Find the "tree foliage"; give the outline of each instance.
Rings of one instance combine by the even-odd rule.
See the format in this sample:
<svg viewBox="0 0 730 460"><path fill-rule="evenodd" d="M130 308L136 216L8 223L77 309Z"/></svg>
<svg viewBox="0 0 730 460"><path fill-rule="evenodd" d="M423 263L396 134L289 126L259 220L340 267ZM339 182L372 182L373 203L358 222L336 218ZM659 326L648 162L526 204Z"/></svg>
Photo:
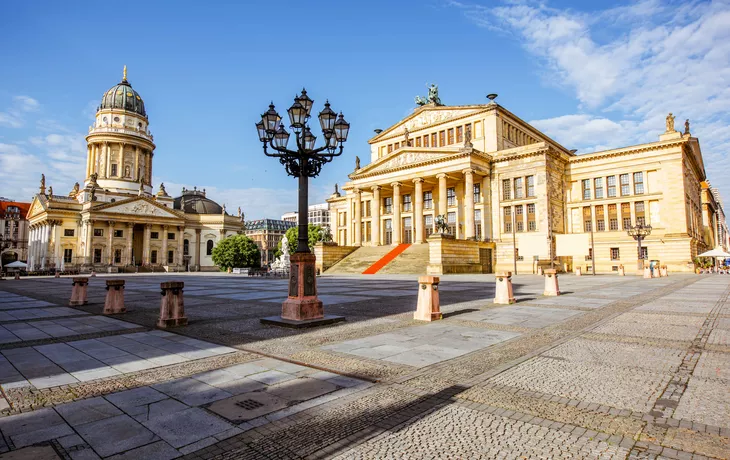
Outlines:
<svg viewBox="0 0 730 460"><path fill-rule="evenodd" d="M322 227L318 225L308 224L308 245L311 251L317 242L322 241L324 236L324 231ZM290 254L296 251L298 240L298 226L294 226L286 231L285 237L288 241ZM281 254L282 242L280 241L274 254L277 259Z"/></svg>
<svg viewBox="0 0 730 460"><path fill-rule="evenodd" d="M213 248L212 255L212 261L223 270L230 268L256 267L260 267L260 252L254 241L246 235L232 235L222 240Z"/></svg>

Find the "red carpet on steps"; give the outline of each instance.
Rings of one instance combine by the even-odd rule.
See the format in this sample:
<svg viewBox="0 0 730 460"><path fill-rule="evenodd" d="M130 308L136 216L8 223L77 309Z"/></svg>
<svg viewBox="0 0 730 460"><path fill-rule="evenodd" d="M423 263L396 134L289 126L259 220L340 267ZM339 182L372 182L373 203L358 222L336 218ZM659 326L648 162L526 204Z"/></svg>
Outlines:
<svg viewBox="0 0 730 460"><path fill-rule="evenodd" d="M408 248L412 244L400 244L389 252L379 260L361 273L363 274L375 274L394 259Z"/></svg>

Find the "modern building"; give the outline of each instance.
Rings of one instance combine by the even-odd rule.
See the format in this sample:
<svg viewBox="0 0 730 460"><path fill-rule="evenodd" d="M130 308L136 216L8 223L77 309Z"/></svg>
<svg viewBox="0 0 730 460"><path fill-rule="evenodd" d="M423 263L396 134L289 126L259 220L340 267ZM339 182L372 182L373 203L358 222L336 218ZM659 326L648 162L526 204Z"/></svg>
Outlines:
<svg viewBox="0 0 730 460"><path fill-rule="evenodd" d="M17 202L0 198L0 266L19 260L23 261L27 260L27 252L29 227L26 216L30 207L30 203Z"/></svg>
<svg viewBox="0 0 730 460"><path fill-rule="evenodd" d="M651 234L643 241L642 259L655 260L675 271L692 270L695 255L713 247L713 236L707 238L707 230L718 214L701 185L706 178L699 140L691 134L688 120L682 133L674 128L674 116L670 113L655 142L581 155L563 146L496 103L461 106L443 106L437 98L418 107L412 114L369 139L371 163L353 171L343 189L329 199L333 238L341 246L370 246L426 243L429 235L435 232L438 216L444 217L449 233L459 240L490 241L494 269L533 272L538 264L548 263L568 271L580 266L587 270L595 256L596 272L617 271L619 264L633 270L639 263L637 243L626 232L637 224L652 225Z"/></svg>
<svg viewBox="0 0 730 460"><path fill-rule="evenodd" d="M225 208L206 197L205 190L183 190L181 196L174 198L167 194L163 183L154 193L151 181L155 148L144 101L127 80L125 67L122 81L105 92L87 137L87 159L83 188L77 183L67 195L54 194L52 186L47 188L43 175L38 193L32 201L28 217L30 225L29 262L31 270L69 267L113 271L137 266L143 269L194 270L217 270L211 256L214 245L227 236L241 232L243 228L242 217L227 214Z"/></svg>
<svg viewBox="0 0 730 460"><path fill-rule="evenodd" d="M283 238L287 230L297 225L295 222L271 219L262 219L258 220L246 221L244 224L244 233L252 239L253 239L259 248L261 256L261 266L273 263L276 259L274 255L277 249L279 243Z"/></svg>
<svg viewBox="0 0 730 460"><path fill-rule="evenodd" d="M330 220L329 203L326 202L321 204L309 205L308 210L308 220L309 224L322 226L323 230L326 227L330 227ZM295 211L286 213L282 216L281 220L288 222L298 223L298 219L299 213Z"/></svg>

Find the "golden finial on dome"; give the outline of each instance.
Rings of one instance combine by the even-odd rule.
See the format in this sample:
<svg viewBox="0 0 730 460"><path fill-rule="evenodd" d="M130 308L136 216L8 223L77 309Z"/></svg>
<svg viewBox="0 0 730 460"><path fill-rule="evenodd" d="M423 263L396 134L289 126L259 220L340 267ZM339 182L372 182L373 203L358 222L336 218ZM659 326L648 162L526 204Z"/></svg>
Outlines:
<svg viewBox="0 0 730 460"><path fill-rule="evenodd" d="M124 65L123 72L123 80L126 81L127 79L127 67L128 66Z"/></svg>

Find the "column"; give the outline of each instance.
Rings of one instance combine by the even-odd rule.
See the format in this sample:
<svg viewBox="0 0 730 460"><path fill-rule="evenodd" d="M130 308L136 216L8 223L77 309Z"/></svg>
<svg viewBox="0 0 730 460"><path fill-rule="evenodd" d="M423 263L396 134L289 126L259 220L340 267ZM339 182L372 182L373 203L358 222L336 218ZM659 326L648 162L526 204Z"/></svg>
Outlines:
<svg viewBox="0 0 730 460"><path fill-rule="evenodd" d="M491 239L492 231L492 222L491 215L492 211L491 198L491 180L489 176L485 176L482 180L482 195L483 205L484 205L481 217L482 231L482 239L486 240L487 238Z"/></svg>
<svg viewBox="0 0 730 460"><path fill-rule="evenodd" d="M33 271L35 267L34 262L34 249L35 227L31 226L29 231L28 246L28 257L27 259L29 266L30 271Z"/></svg>
<svg viewBox="0 0 730 460"><path fill-rule="evenodd" d="M114 231L115 221L108 221L108 259L108 265L114 265L114 252L113 245Z"/></svg>
<svg viewBox="0 0 730 460"><path fill-rule="evenodd" d="M398 182L390 184L393 188L393 219L392 223L393 229L393 245L397 245L401 243L401 201L400 188L401 184Z"/></svg>
<svg viewBox="0 0 730 460"><path fill-rule="evenodd" d="M371 204L372 208L371 209L372 220L371 227L372 245L378 246L381 245L380 232L380 208L381 204L380 199L380 194L381 186L373 186L372 189L373 198Z"/></svg>
<svg viewBox="0 0 730 460"><path fill-rule="evenodd" d="M91 173L90 171L92 159L93 147L90 143L88 146L87 144L87 153L86 174L86 178L87 176L88 178Z"/></svg>
<svg viewBox="0 0 730 460"><path fill-rule="evenodd" d="M195 232L196 243L195 246L195 261L194 265L200 266L200 262L201 242L201 229L196 229Z"/></svg>
<svg viewBox="0 0 730 460"><path fill-rule="evenodd" d="M413 180L415 187L414 193L415 195L415 204L413 216L413 223L415 227L415 243L419 244L424 242L424 234L425 236L424 227L423 204L423 192L422 188L424 180L421 178L417 178Z"/></svg>
<svg viewBox="0 0 730 460"><path fill-rule="evenodd" d="M124 151L125 149L125 144L121 142L120 147L120 151L119 162L117 172L118 177L123 178L124 174L124 160L125 155Z"/></svg>
<svg viewBox="0 0 730 460"><path fill-rule="evenodd" d="M168 231L169 225L163 225L162 228L162 258L157 260L163 265L168 265Z"/></svg>
<svg viewBox="0 0 730 460"><path fill-rule="evenodd" d="M354 246L362 246L362 204L361 199L362 197L360 189L354 189L354 210L355 218L354 239Z"/></svg>
<svg viewBox="0 0 730 460"><path fill-rule="evenodd" d="M184 226L177 226L178 233L177 238L178 238L177 261L178 265L182 266L184 263L183 255L184 249Z"/></svg>
<svg viewBox="0 0 730 460"><path fill-rule="evenodd" d="M62 258L61 249L61 245L62 221L54 221L54 263L56 268L60 268L61 264L61 256Z"/></svg>
<svg viewBox="0 0 730 460"><path fill-rule="evenodd" d="M105 177L109 178L110 176L111 178L111 161L112 157L111 152L112 151L110 143L106 143L106 164Z"/></svg>
<svg viewBox="0 0 730 460"><path fill-rule="evenodd" d="M447 210L447 195L446 174L437 174L438 182L439 197L438 202L438 215L442 215L446 220Z"/></svg>
<svg viewBox="0 0 730 460"><path fill-rule="evenodd" d="M464 237L467 239L473 239L475 235L474 222L474 204L473 193L474 189L473 178L473 170L467 169L463 171L465 181L464 200L464 210L465 216L464 220L465 224Z"/></svg>
<svg viewBox="0 0 730 460"><path fill-rule="evenodd" d="M138 181L140 180L139 175L139 147L135 146L135 153L134 170L131 175L133 179Z"/></svg>
<svg viewBox="0 0 730 460"><path fill-rule="evenodd" d="M144 229L143 252L143 265L150 265L150 250L151 234L151 230L152 224L145 224Z"/></svg>
<svg viewBox="0 0 730 460"><path fill-rule="evenodd" d="M346 203L345 220L346 224L345 245L349 246L353 245L354 238L352 228L352 200L350 195L347 195L346 199Z"/></svg>
<svg viewBox="0 0 730 460"><path fill-rule="evenodd" d="M92 262L91 257L92 248L93 226L94 221L90 219L86 221L86 244L84 250L84 263L89 264Z"/></svg>
<svg viewBox="0 0 730 460"><path fill-rule="evenodd" d="M126 230L127 234L126 235L126 247L127 245L126 252L127 253L126 260L126 265L133 265L133 241L134 223L128 222Z"/></svg>

